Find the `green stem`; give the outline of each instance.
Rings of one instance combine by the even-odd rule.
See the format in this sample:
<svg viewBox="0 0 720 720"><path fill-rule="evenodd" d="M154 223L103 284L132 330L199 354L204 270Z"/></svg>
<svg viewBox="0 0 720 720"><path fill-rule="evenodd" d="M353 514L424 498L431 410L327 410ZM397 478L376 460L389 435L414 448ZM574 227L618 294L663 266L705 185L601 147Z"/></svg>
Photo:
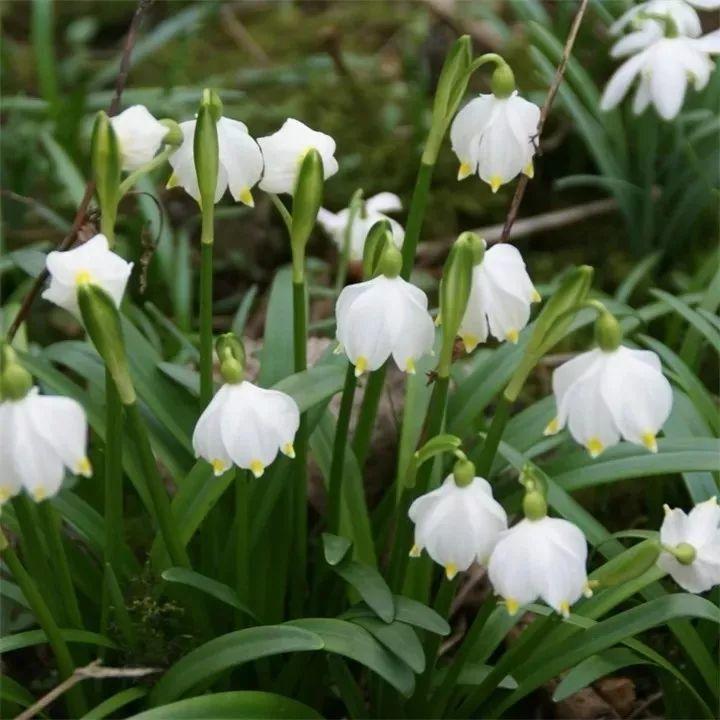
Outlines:
<svg viewBox="0 0 720 720"><path fill-rule="evenodd" d="M486 478L489 476L496 453L501 439L508 421L513 403L503 394L498 402L492 422L476 465L477 475Z"/></svg>
<svg viewBox="0 0 720 720"><path fill-rule="evenodd" d="M442 683L432 698L430 717L439 718L444 715L444 711L455 689L462 670L469 658L491 613L496 608L496 603L493 597L489 597L478 612L459 650L448 667Z"/></svg>
<svg viewBox="0 0 720 720"><path fill-rule="evenodd" d="M416 250L422 228L430 185L435 165L422 161L420 164L412 197L406 227L402 251L403 261L401 276L405 279L409 278L415 259Z"/></svg>
<svg viewBox="0 0 720 720"><path fill-rule="evenodd" d="M330 476L328 486L328 527L330 532L338 533L340 525L342 492L342 482L346 444L355 391L357 383L354 366L348 362L344 386L334 439Z"/></svg>
<svg viewBox="0 0 720 720"><path fill-rule="evenodd" d="M38 504L38 511L46 540L48 544L48 551L53 560L53 567L56 583L55 587L65 611L65 615L72 628L83 629L83 624L76 594L72 579L64 546L62 542L60 520L50 501L46 500Z"/></svg>
<svg viewBox="0 0 720 720"><path fill-rule="evenodd" d="M360 470L364 467L372 438L372 433L383 388L387 369L387 361L382 367L370 374L366 385L355 431L352 445Z"/></svg>
<svg viewBox="0 0 720 720"><path fill-rule="evenodd" d="M39 525L37 511L32 502L25 494L21 493L12 500L12 505L20 528L22 553L32 576L51 606L52 611L61 618L61 608L55 591L55 583L47 561L45 549L38 529Z"/></svg>
<svg viewBox="0 0 720 720"><path fill-rule="evenodd" d="M294 614L301 611L306 590L307 534L307 452L308 436L306 415L302 413L294 444L296 457L294 464L295 485L293 489L295 544L296 561L293 567L293 591L291 597L291 607ZM307 298L306 285L304 277L299 281L293 280L293 330L294 368L296 373L304 371L307 367Z"/></svg>
<svg viewBox="0 0 720 720"><path fill-rule="evenodd" d="M343 246L340 255L338 265L335 288L335 294L339 295L345 284L347 277L352 237L352 229L361 205L361 191L357 191L354 195L349 206L348 219L343 235Z"/></svg>
<svg viewBox="0 0 720 720"><path fill-rule="evenodd" d="M408 558L412 528L407 513L413 500L427 491L434 462L426 462L421 467L417 475L415 486L404 489L397 507L396 516L395 533L389 570L390 584L394 592L401 593L403 587ZM449 386L449 377L437 376L426 416L423 438L426 440L434 437L440 433L443 427Z"/></svg>
<svg viewBox="0 0 720 720"><path fill-rule="evenodd" d="M148 437L148 430L141 416L137 402L125 406L125 410L128 428L138 454L143 475L148 488L162 538L173 565L182 567L190 568L190 561L171 512L170 500L157 466Z"/></svg>
<svg viewBox="0 0 720 720"><path fill-rule="evenodd" d="M236 535L235 552L236 588L239 598L248 605L250 600L250 510L249 506L250 498L250 474L246 471L237 471L235 481L235 527ZM240 612L240 617L244 619L244 615Z"/></svg>
<svg viewBox="0 0 720 720"><path fill-rule="evenodd" d="M7 546L3 550L2 555L5 563L15 579L31 609L38 623L44 632L55 656L60 676L64 681L72 676L75 670L74 664L67 645L56 622L41 593L11 547ZM87 707L83 692L79 686L73 686L67 693L68 716L78 718L83 716L87 711ZM6 542L3 536L2 543Z"/></svg>
<svg viewBox="0 0 720 720"><path fill-rule="evenodd" d="M119 550L122 545L123 531L122 438L123 428L122 403L114 381L110 373L106 368L105 379L106 401L105 469L105 493L104 504L105 526L105 544L104 561L112 567L115 572L119 573Z"/></svg>
<svg viewBox="0 0 720 720"><path fill-rule="evenodd" d="M213 248L214 232L213 225L214 205L210 205L209 209L203 208L202 215L201 246L200 308L200 403L201 409L205 408L212 398L213 390L213 311L212 307L213 291Z"/></svg>

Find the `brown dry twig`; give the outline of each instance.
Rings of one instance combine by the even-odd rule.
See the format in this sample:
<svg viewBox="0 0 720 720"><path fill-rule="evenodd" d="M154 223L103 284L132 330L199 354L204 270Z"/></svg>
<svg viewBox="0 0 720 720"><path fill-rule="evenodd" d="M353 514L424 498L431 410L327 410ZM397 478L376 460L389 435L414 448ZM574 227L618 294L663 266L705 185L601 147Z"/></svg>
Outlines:
<svg viewBox="0 0 720 720"><path fill-rule="evenodd" d="M536 138L538 142L560 85L563 79L566 67L581 25L589 0L581 0L580 6L574 18L565 43L561 60L558 66L547 96L541 111L537 129ZM527 186L529 178L522 173L517 186L506 219L499 242L504 242L508 240Z"/></svg>
<svg viewBox="0 0 720 720"><path fill-rule="evenodd" d="M138 4L128 29L113 96L108 111L109 116L115 115L119 109L122 95L125 88L130 67L130 58L144 14L154 0L139 0ZM94 193L95 183L91 179L86 185L83 197L74 217L70 230L58 245L56 249L61 251L69 249L74 243L77 235L86 220L90 203ZM7 332L7 341L11 342L28 313L41 288L47 279L48 273L45 268L36 279L30 290L24 299L18 312Z"/></svg>
<svg viewBox="0 0 720 720"><path fill-rule="evenodd" d="M76 669L73 674L42 697L35 703L15 718L15 720L30 720L64 693L80 682L86 679L125 678L137 678L162 671L158 668L131 668L101 667L101 660L95 660L86 666Z"/></svg>

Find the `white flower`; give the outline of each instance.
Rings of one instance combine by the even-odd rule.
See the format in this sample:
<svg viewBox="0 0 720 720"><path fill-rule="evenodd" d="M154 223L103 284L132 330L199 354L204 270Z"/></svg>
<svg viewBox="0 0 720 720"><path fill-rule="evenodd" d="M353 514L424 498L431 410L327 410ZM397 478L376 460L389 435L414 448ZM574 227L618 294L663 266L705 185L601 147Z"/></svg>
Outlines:
<svg viewBox="0 0 720 720"><path fill-rule="evenodd" d="M639 115L652 102L660 116L667 120L673 119L682 107L688 82L698 91L706 86L714 66L709 55L720 53L720 31L716 31L701 38L694 39L684 37L662 38L624 62L614 74L606 86L601 101L601 107L605 112L617 106L626 94L636 77L640 78L633 102L633 111Z"/></svg>
<svg viewBox="0 0 720 720"><path fill-rule="evenodd" d="M256 478L262 475L265 468L273 462L279 451L290 457L294 457L293 441L299 425L299 409L293 398L280 391L263 389L247 381L223 385L199 418L193 434L193 446L196 456L204 459L212 465L215 475L221 475L234 464L243 469L250 469Z"/></svg>
<svg viewBox="0 0 720 720"><path fill-rule="evenodd" d="M489 578L497 594L504 598L508 610L512 615L522 606L535 601L539 598L565 617L569 616L570 606L582 596L591 594L587 582L586 566L587 548L585 537L579 528L565 520L546 516L537 520L524 519L508 530L502 532L491 556L488 568Z"/></svg>
<svg viewBox="0 0 720 720"><path fill-rule="evenodd" d="M471 352L479 342L485 342L489 334L501 341L517 342L520 330L524 328L529 320L531 304L541 299L527 273L525 264L519 251L513 246L506 243L498 243L485 252L482 262L473 268L472 285L467 307L459 330L459 334L467 352Z"/></svg>
<svg viewBox="0 0 720 720"><path fill-rule="evenodd" d="M665 507L665 517L660 530L660 538L663 545L675 549L679 546L685 562L681 562L677 556L667 551L662 552L658 560L659 566L671 575L676 582L687 591L694 593L702 593L720 583L720 509L715 496L695 506L687 516L682 509Z"/></svg>
<svg viewBox="0 0 720 720"><path fill-rule="evenodd" d="M134 105L110 119L111 124L117 138L123 169L130 171L137 169L151 161L160 147L164 138L168 131L168 127L159 122L143 105Z"/></svg>
<svg viewBox="0 0 720 720"><path fill-rule="evenodd" d="M38 501L55 495L60 488L66 468L72 473L90 477L91 467L86 455L87 425L84 409L74 400L64 397L38 395L38 388L32 388L26 396L18 400L6 400L0 404L0 505L24 488Z"/></svg>
<svg viewBox="0 0 720 720"><path fill-rule="evenodd" d="M49 287L43 292L42 297L79 317L79 311L77 300L77 286L84 283L93 283L108 293L119 308L133 265L109 249L107 238L99 233L83 244L73 249L65 251L54 251L48 254L46 264L50 277Z"/></svg>
<svg viewBox="0 0 720 720"><path fill-rule="evenodd" d="M416 360L432 351L435 335L433 322L427 310L427 297L424 292L398 276L391 278L381 275L371 280L348 286L341 293L336 304L337 338L342 349L354 365L357 377L367 370L377 370L391 354L399 369L414 374Z"/></svg>
<svg viewBox="0 0 720 720"><path fill-rule="evenodd" d="M323 165L325 180L337 172L338 164L334 157L336 144L332 137L312 129L297 120L291 118L286 120L282 127L272 135L257 139L264 158L265 170L259 187L269 193L293 193L299 169L307 151L314 148L319 152Z"/></svg>
<svg viewBox="0 0 720 720"><path fill-rule="evenodd" d="M365 241L370 230L374 224L381 220L387 220L390 224L394 242L398 248L402 247L404 239L404 229L397 221L389 217L384 213L402 210L402 205L399 197L392 193L384 192L367 199L364 204L365 208L365 216L359 211L355 216L351 230L350 243L350 260L362 260ZM317 217L318 222L334 241L340 251L344 249L346 229L350 214L350 209L346 208L335 214L321 207Z"/></svg>
<svg viewBox="0 0 720 720"><path fill-rule="evenodd" d="M493 498L490 484L482 477L476 477L465 487L458 486L451 473L440 487L415 499L409 509L409 517L415 525L414 544L410 555L417 558L424 548L433 560L444 567L449 580L459 571L466 571L474 561L485 566L501 532L507 528L507 517L503 507Z"/></svg>
<svg viewBox="0 0 720 720"><path fill-rule="evenodd" d="M512 180L521 172L532 179L534 173L532 160L536 150L535 141L540 113L538 106L518 96L514 91L508 98L499 98L492 94L481 95L468 103L457 115L453 121L450 134L452 147L460 162L458 181L476 172L482 180L490 184L492 191L496 192L500 186Z"/></svg>
<svg viewBox="0 0 720 720"><path fill-rule="evenodd" d="M221 116L216 125L218 138L218 174L215 192L215 202L219 202L227 188L235 200L251 207L255 204L250 190L259 180L263 170L263 159L258 145L249 134L245 123ZM179 123L183 134L183 142L177 151L170 156L169 161L174 171L168 183L168 187L182 186L197 202L201 201L194 160L194 137L196 120Z"/></svg>
<svg viewBox="0 0 720 720"><path fill-rule="evenodd" d="M669 416L672 405L672 388L662 373L660 360L654 352L620 347L612 351L597 349L579 355L555 370L552 381L558 412L545 431L545 435L557 433L567 423L574 439L585 446L592 457L596 457L606 448L619 442L620 437L629 442L643 445L652 452L657 452L656 435Z"/></svg>

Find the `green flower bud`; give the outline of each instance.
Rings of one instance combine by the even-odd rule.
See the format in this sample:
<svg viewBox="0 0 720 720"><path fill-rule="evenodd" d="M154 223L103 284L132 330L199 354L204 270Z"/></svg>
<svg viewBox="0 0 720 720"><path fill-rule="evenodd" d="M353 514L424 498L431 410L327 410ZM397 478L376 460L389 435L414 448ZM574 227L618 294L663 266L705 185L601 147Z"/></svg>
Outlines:
<svg viewBox="0 0 720 720"><path fill-rule="evenodd" d="M171 119L161 119L159 122L168 128L168 131L164 137L162 142L166 145L179 146L183 143L184 137L181 129L178 123Z"/></svg>
<svg viewBox="0 0 720 720"><path fill-rule="evenodd" d="M215 346L217 354L221 364L220 370L224 380L230 384L236 384L244 381L244 372L246 355L243 343L232 333L226 333L218 338Z"/></svg>
<svg viewBox="0 0 720 720"><path fill-rule="evenodd" d="M209 209L214 207L219 165L219 149L216 123L221 115L217 115L219 99L214 92L206 89L203 93L203 99L198 112L194 135L194 160L199 190L201 208Z"/></svg>
<svg viewBox="0 0 720 720"><path fill-rule="evenodd" d="M392 233L391 226L388 220L384 219L373 224L368 233L365 242L362 261L363 275L364 279L370 279L376 276L378 271L377 266L380 258L387 243L392 241Z"/></svg>
<svg viewBox="0 0 720 720"><path fill-rule="evenodd" d="M293 195L292 216L292 222L290 231L293 259L294 277L295 282L301 282L303 278L303 263L306 245L316 221L317 215L322 203L324 184L324 172L322 158L317 149L311 147L303 158L298 175Z"/></svg>
<svg viewBox="0 0 720 720"><path fill-rule="evenodd" d="M0 377L0 397L4 400L19 400L26 396L33 385L33 379L31 374L15 361L6 365Z"/></svg>
<svg viewBox="0 0 720 720"><path fill-rule="evenodd" d="M465 487L468 485L474 480L476 471L474 463L466 459L459 459L455 464L453 470L453 476L455 483L458 487Z"/></svg>
<svg viewBox="0 0 720 720"><path fill-rule="evenodd" d="M209 108L213 119L217 123L223 115L223 104L217 92L212 89L206 88L203 90L201 103Z"/></svg>
<svg viewBox="0 0 720 720"><path fill-rule="evenodd" d="M661 550L659 543L656 539L649 539L635 545L619 555L611 559L602 566L592 573L589 584L591 588L609 587L626 583L640 576L655 565Z"/></svg>
<svg viewBox="0 0 720 720"><path fill-rule="evenodd" d="M467 306L472 282L472 271L474 263L474 254L473 250L476 236L472 233L467 232L460 235L453 245L444 266L440 287L440 320L443 333L443 339L437 371L440 376L447 377L449 373L455 339Z"/></svg>
<svg viewBox="0 0 720 720"><path fill-rule="evenodd" d="M136 395L129 371L119 311L111 297L100 287L91 283L82 283L77 286L78 303L85 328L90 338L105 364L114 381L123 404L130 405L136 401Z"/></svg>
<svg viewBox="0 0 720 720"><path fill-rule="evenodd" d="M695 548L690 544L686 542L682 542L670 550L674 557L683 565L690 565L695 561L697 554Z"/></svg>
<svg viewBox="0 0 720 720"><path fill-rule="evenodd" d="M398 276L402 268L402 255L400 251L392 240L391 235L384 244L384 248L377 266L379 273L389 278L394 278Z"/></svg>
<svg viewBox="0 0 720 720"><path fill-rule="evenodd" d="M99 111L94 122L91 143L91 158L98 202L101 212L101 225L102 231L111 243L114 237L114 229L119 199L119 190L121 174L121 159L116 136L109 118L105 112Z"/></svg>
<svg viewBox="0 0 720 720"><path fill-rule="evenodd" d="M544 518L547 514L547 503L543 493L538 490L531 490L524 495L523 502L523 510L525 517L529 520L538 520Z"/></svg>
<svg viewBox="0 0 720 720"><path fill-rule="evenodd" d="M622 339L622 331L617 320L609 311L605 310L600 312L596 320L594 329L596 342L603 351L610 352L615 350L620 346Z"/></svg>
<svg viewBox="0 0 720 720"><path fill-rule="evenodd" d="M491 92L498 98L508 98L516 89L514 73L507 63L499 63L491 76Z"/></svg>

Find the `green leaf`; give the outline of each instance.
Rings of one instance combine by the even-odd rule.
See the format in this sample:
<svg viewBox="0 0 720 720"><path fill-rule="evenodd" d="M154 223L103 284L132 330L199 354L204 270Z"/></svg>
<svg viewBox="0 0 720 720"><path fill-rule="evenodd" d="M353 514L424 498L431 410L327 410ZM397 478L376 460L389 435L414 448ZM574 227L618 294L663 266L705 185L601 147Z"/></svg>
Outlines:
<svg viewBox="0 0 720 720"><path fill-rule="evenodd" d="M257 294L258 289L258 285L252 285L245 293L241 302L239 305L232 322L231 331L238 337L242 337L250 310Z"/></svg>
<svg viewBox="0 0 720 720"><path fill-rule="evenodd" d="M346 363L340 358L336 358L332 361L317 365L305 371L291 375L273 385L273 389L288 393L297 403L301 412L303 412L335 395L343 388L346 370Z"/></svg>
<svg viewBox="0 0 720 720"><path fill-rule="evenodd" d="M351 621L365 629L371 634L384 646L409 666L415 673L420 674L425 670L425 658L423 648L415 632L410 625L399 622L386 623L375 617L357 617Z"/></svg>
<svg viewBox="0 0 720 720"><path fill-rule="evenodd" d="M212 720L285 720L315 720L322 717L313 709L293 699L272 693L256 691L240 691L204 695L164 705L133 716L127 720L196 720L200 718L212 718Z"/></svg>
<svg viewBox="0 0 720 720"><path fill-rule="evenodd" d="M83 198L86 184L83 176L65 150L54 138L49 132L43 130L40 134L40 139L51 160L56 180L64 187L71 202L75 207L79 206Z"/></svg>
<svg viewBox="0 0 720 720"><path fill-rule="evenodd" d="M433 609L414 599L399 595L395 595L395 620L444 636L449 635L451 629L446 620ZM361 617L375 617L376 613L364 603L359 603L343 613L342 618L352 620Z"/></svg>
<svg viewBox="0 0 720 720"><path fill-rule="evenodd" d="M47 643L47 639L43 630L32 630L5 636L0 639L0 654L17 650L36 645ZM62 629L60 632L64 640L69 643L74 643L94 645L110 648L116 648L115 643L103 635L89 631L70 629Z"/></svg>
<svg viewBox="0 0 720 720"><path fill-rule="evenodd" d="M234 589L223 583L186 568L178 567L166 569L162 574L162 578L167 581L184 585L195 588L241 611L256 621L254 613L240 599Z"/></svg>
<svg viewBox="0 0 720 720"><path fill-rule="evenodd" d="M119 709L147 695L149 690L143 687L132 687L121 691L111 696L96 706L83 716L81 720L101 720L109 715L113 714Z"/></svg>
<svg viewBox="0 0 720 720"><path fill-rule="evenodd" d="M198 647L186 655L169 668L152 691L150 701L153 706L165 704L178 698L197 685L226 670L256 659L279 654L323 649L325 645L322 637L310 629L285 625L254 627L229 633L216 638Z"/></svg>
<svg viewBox="0 0 720 720"><path fill-rule="evenodd" d="M651 289L650 293L670 306L676 313L682 317L703 337L717 353L720 353L720 332L703 316L680 299L660 289Z"/></svg>
<svg viewBox="0 0 720 720"><path fill-rule="evenodd" d="M323 533L322 537L325 560L330 566L335 566L341 562L345 557L348 551L352 546L352 542L343 537L328 533Z"/></svg>
<svg viewBox="0 0 720 720"><path fill-rule="evenodd" d="M492 670L493 666L487 664L475 662L468 662L463 667L460 673L457 683L459 685L468 685L473 686L481 684ZM504 689L513 690L518 687L517 681L512 677L508 675L498 683L498 687ZM433 678L433 686L440 686L447 672L447 667L442 667L437 669Z"/></svg>
<svg viewBox="0 0 720 720"><path fill-rule="evenodd" d="M36 701L35 697L20 684L3 672L2 681L0 684L0 699L5 701L14 703L22 707L28 707L34 704Z"/></svg>
<svg viewBox="0 0 720 720"><path fill-rule="evenodd" d="M414 675L408 666L378 643L369 632L353 623L337 619L319 618L305 618L286 623L285 627L292 626L304 629L321 636L326 651L342 655L367 667L385 680L408 698L414 690Z"/></svg>
<svg viewBox="0 0 720 720"><path fill-rule="evenodd" d="M378 570L365 564L350 559L346 559L331 568L348 583L357 590L360 596L386 624L392 622L395 616L395 605L391 590Z"/></svg>
<svg viewBox="0 0 720 720"><path fill-rule="evenodd" d="M601 678L610 675L623 668L634 665L651 665L651 662L639 656L629 648L613 648L588 658L570 670L557 687L552 697L554 702L559 702L563 700Z"/></svg>

